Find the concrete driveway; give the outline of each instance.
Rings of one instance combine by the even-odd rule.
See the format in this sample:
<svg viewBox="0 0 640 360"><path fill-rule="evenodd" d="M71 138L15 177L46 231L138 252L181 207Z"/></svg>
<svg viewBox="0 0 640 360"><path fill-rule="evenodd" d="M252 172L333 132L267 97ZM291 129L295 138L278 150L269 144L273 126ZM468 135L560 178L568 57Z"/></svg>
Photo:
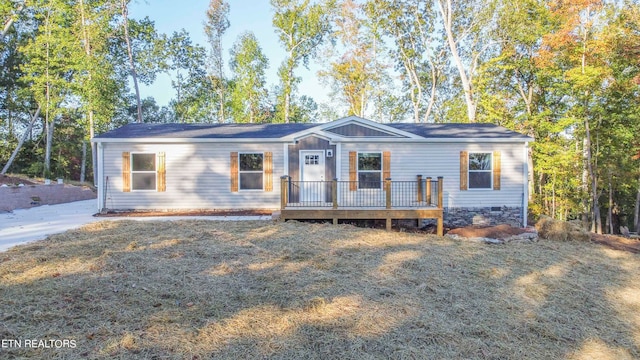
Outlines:
<svg viewBox="0 0 640 360"><path fill-rule="evenodd" d="M226 221L255 220L270 220L271 216L174 216L152 217L94 217L96 210L96 199L55 205L47 205L26 209L22 209L7 213L0 213L0 253L13 246L43 239L50 235L64 232L68 230L80 227L91 222L127 220L149 221L156 220L166 221L192 219Z"/></svg>

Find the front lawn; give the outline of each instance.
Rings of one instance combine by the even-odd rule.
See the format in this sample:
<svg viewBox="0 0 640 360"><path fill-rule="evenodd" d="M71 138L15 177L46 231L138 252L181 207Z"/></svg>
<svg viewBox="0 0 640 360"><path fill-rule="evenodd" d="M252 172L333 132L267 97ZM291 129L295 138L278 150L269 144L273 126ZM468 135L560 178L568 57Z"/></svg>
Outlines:
<svg viewBox="0 0 640 360"><path fill-rule="evenodd" d="M0 340L22 340L22 346L0 346L0 358L105 358L176 359L313 358L328 359L449 358L623 359L640 357L640 255L614 250L593 243L540 241L532 244L488 245L430 236L358 228L347 225L257 222L220 222L198 221L160 222L117 221L96 223L0 254ZM75 347L24 346L26 340L73 340Z"/></svg>

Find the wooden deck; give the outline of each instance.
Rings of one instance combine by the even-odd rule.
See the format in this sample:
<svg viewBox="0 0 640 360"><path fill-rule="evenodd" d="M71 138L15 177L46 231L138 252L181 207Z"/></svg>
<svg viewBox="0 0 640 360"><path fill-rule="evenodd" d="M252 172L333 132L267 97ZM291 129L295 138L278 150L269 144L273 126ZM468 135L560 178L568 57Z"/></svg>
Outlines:
<svg viewBox="0 0 640 360"><path fill-rule="evenodd" d="M437 220L437 234L443 236L443 208L397 208L393 209L379 208L345 208L341 209L323 208L311 208L297 207L287 209L287 208L280 210L280 221L293 220L332 220L334 224L338 224L338 220L351 219L381 219L386 220L386 229L391 230L392 219L415 219L420 223L422 219L433 218Z"/></svg>
<svg viewBox="0 0 640 360"><path fill-rule="evenodd" d="M432 185L430 180L423 184L422 177L418 175L416 186L411 188L411 197L404 196L401 201L397 201L399 193L397 191L392 193L393 186L391 179L385 180L383 197L373 201L367 201L367 206L354 206L353 201L340 200L337 180L325 185L331 186L331 202L324 199L313 202L303 202L291 201L288 190L290 186L288 177L282 177L281 208L279 215L279 221L294 220L332 220L335 225L340 220L350 219L367 220L386 220L386 229L390 231L393 219L415 219L419 225L423 219L437 219L437 234L443 236L442 177L438 178L433 187L436 193L432 198Z"/></svg>

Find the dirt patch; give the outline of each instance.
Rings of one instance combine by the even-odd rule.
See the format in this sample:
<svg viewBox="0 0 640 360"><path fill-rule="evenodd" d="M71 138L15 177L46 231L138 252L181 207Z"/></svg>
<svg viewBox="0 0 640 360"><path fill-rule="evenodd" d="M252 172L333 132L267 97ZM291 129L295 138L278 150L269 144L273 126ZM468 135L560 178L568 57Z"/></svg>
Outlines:
<svg viewBox="0 0 640 360"><path fill-rule="evenodd" d="M0 185L7 185L12 186L20 184L29 185L39 185L40 183L35 180L31 180L21 177L12 176L8 175L0 175Z"/></svg>
<svg viewBox="0 0 640 360"><path fill-rule="evenodd" d="M446 234L455 235L467 238L486 238L502 240L527 232L526 229L519 228L504 224L491 227L473 226L453 229Z"/></svg>
<svg viewBox="0 0 640 360"><path fill-rule="evenodd" d="M640 240L636 239L632 239L619 236L604 234L591 234L591 241L609 247L613 249L631 252L634 253L640 253Z"/></svg>
<svg viewBox="0 0 640 360"><path fill-rule="evenodd" d="M105 214L95 214L99 217L147 217L170 216L270 216L276 210L247 210L249 209L244 210L240 209L241 210L172 210L168 211L156 210L141 210L119 211L110 211Z"/></svg>

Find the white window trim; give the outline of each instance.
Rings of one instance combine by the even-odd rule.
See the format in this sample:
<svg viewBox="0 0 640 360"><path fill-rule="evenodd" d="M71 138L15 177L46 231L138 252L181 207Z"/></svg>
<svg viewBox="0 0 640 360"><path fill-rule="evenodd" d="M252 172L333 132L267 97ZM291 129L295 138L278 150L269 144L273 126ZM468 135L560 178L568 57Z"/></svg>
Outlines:
<svg viewBox="0 0 640 360"><path fill-rule="evenodd" d="M358 182L358 186L357 191L367 190L374 190L383 189L384 185L383 171L384 165L383 152L379 151L358 151L356 159L356 169ZM359 160L360 154L370 154L375 153L380 154L380 170L359 170ZM366 173L380 173L380 188L361 188L360 186L359 175L361 172Z"/></svg>
<svg viewBox="0 0 640 360"><path fill-rule="evenodd" d="M130 152L130 192L158 192L158 152ZM138 155L140 154L147 155L153 154L155 157L155 171L137 171L133 170L133 154ZM134 173L141 174L146 173L151 174L151 173L155 174L156 181L155 182L155 189L134 189L134 184L133 177Z"/></svg>
<svg viewBox="0 0 640 360"><path fill-rule="evenodd" d="M265 157L265 152L255 152L248 151L244 152L238 152L238 192L263 192L265 185L265 176L264 172L265 166L264 167ZM245 171L241 170L240 156L244 154L262 154L262 162L263 162L261 171ZM243 173L260 173L263 175L262 180L262 189L242 189L241 176L239 176Z"/></svg>
<svg viewBox="0 0 640 360"><path fill-rule="evenodd" d="M493 152L489 151L474 151L472 152L468 152L467 165L467 178L468 190L473 191L482 191L493 190L493 181L494 163L494 159ZM471 164L470 161L471 154L489 154L491 157L491 170L471 170L470 167ZM478 173L482 172L486 172L490 173L490 186L485 188L471 188L470 175L469 177L470 172L474 172Z"/></svg>

